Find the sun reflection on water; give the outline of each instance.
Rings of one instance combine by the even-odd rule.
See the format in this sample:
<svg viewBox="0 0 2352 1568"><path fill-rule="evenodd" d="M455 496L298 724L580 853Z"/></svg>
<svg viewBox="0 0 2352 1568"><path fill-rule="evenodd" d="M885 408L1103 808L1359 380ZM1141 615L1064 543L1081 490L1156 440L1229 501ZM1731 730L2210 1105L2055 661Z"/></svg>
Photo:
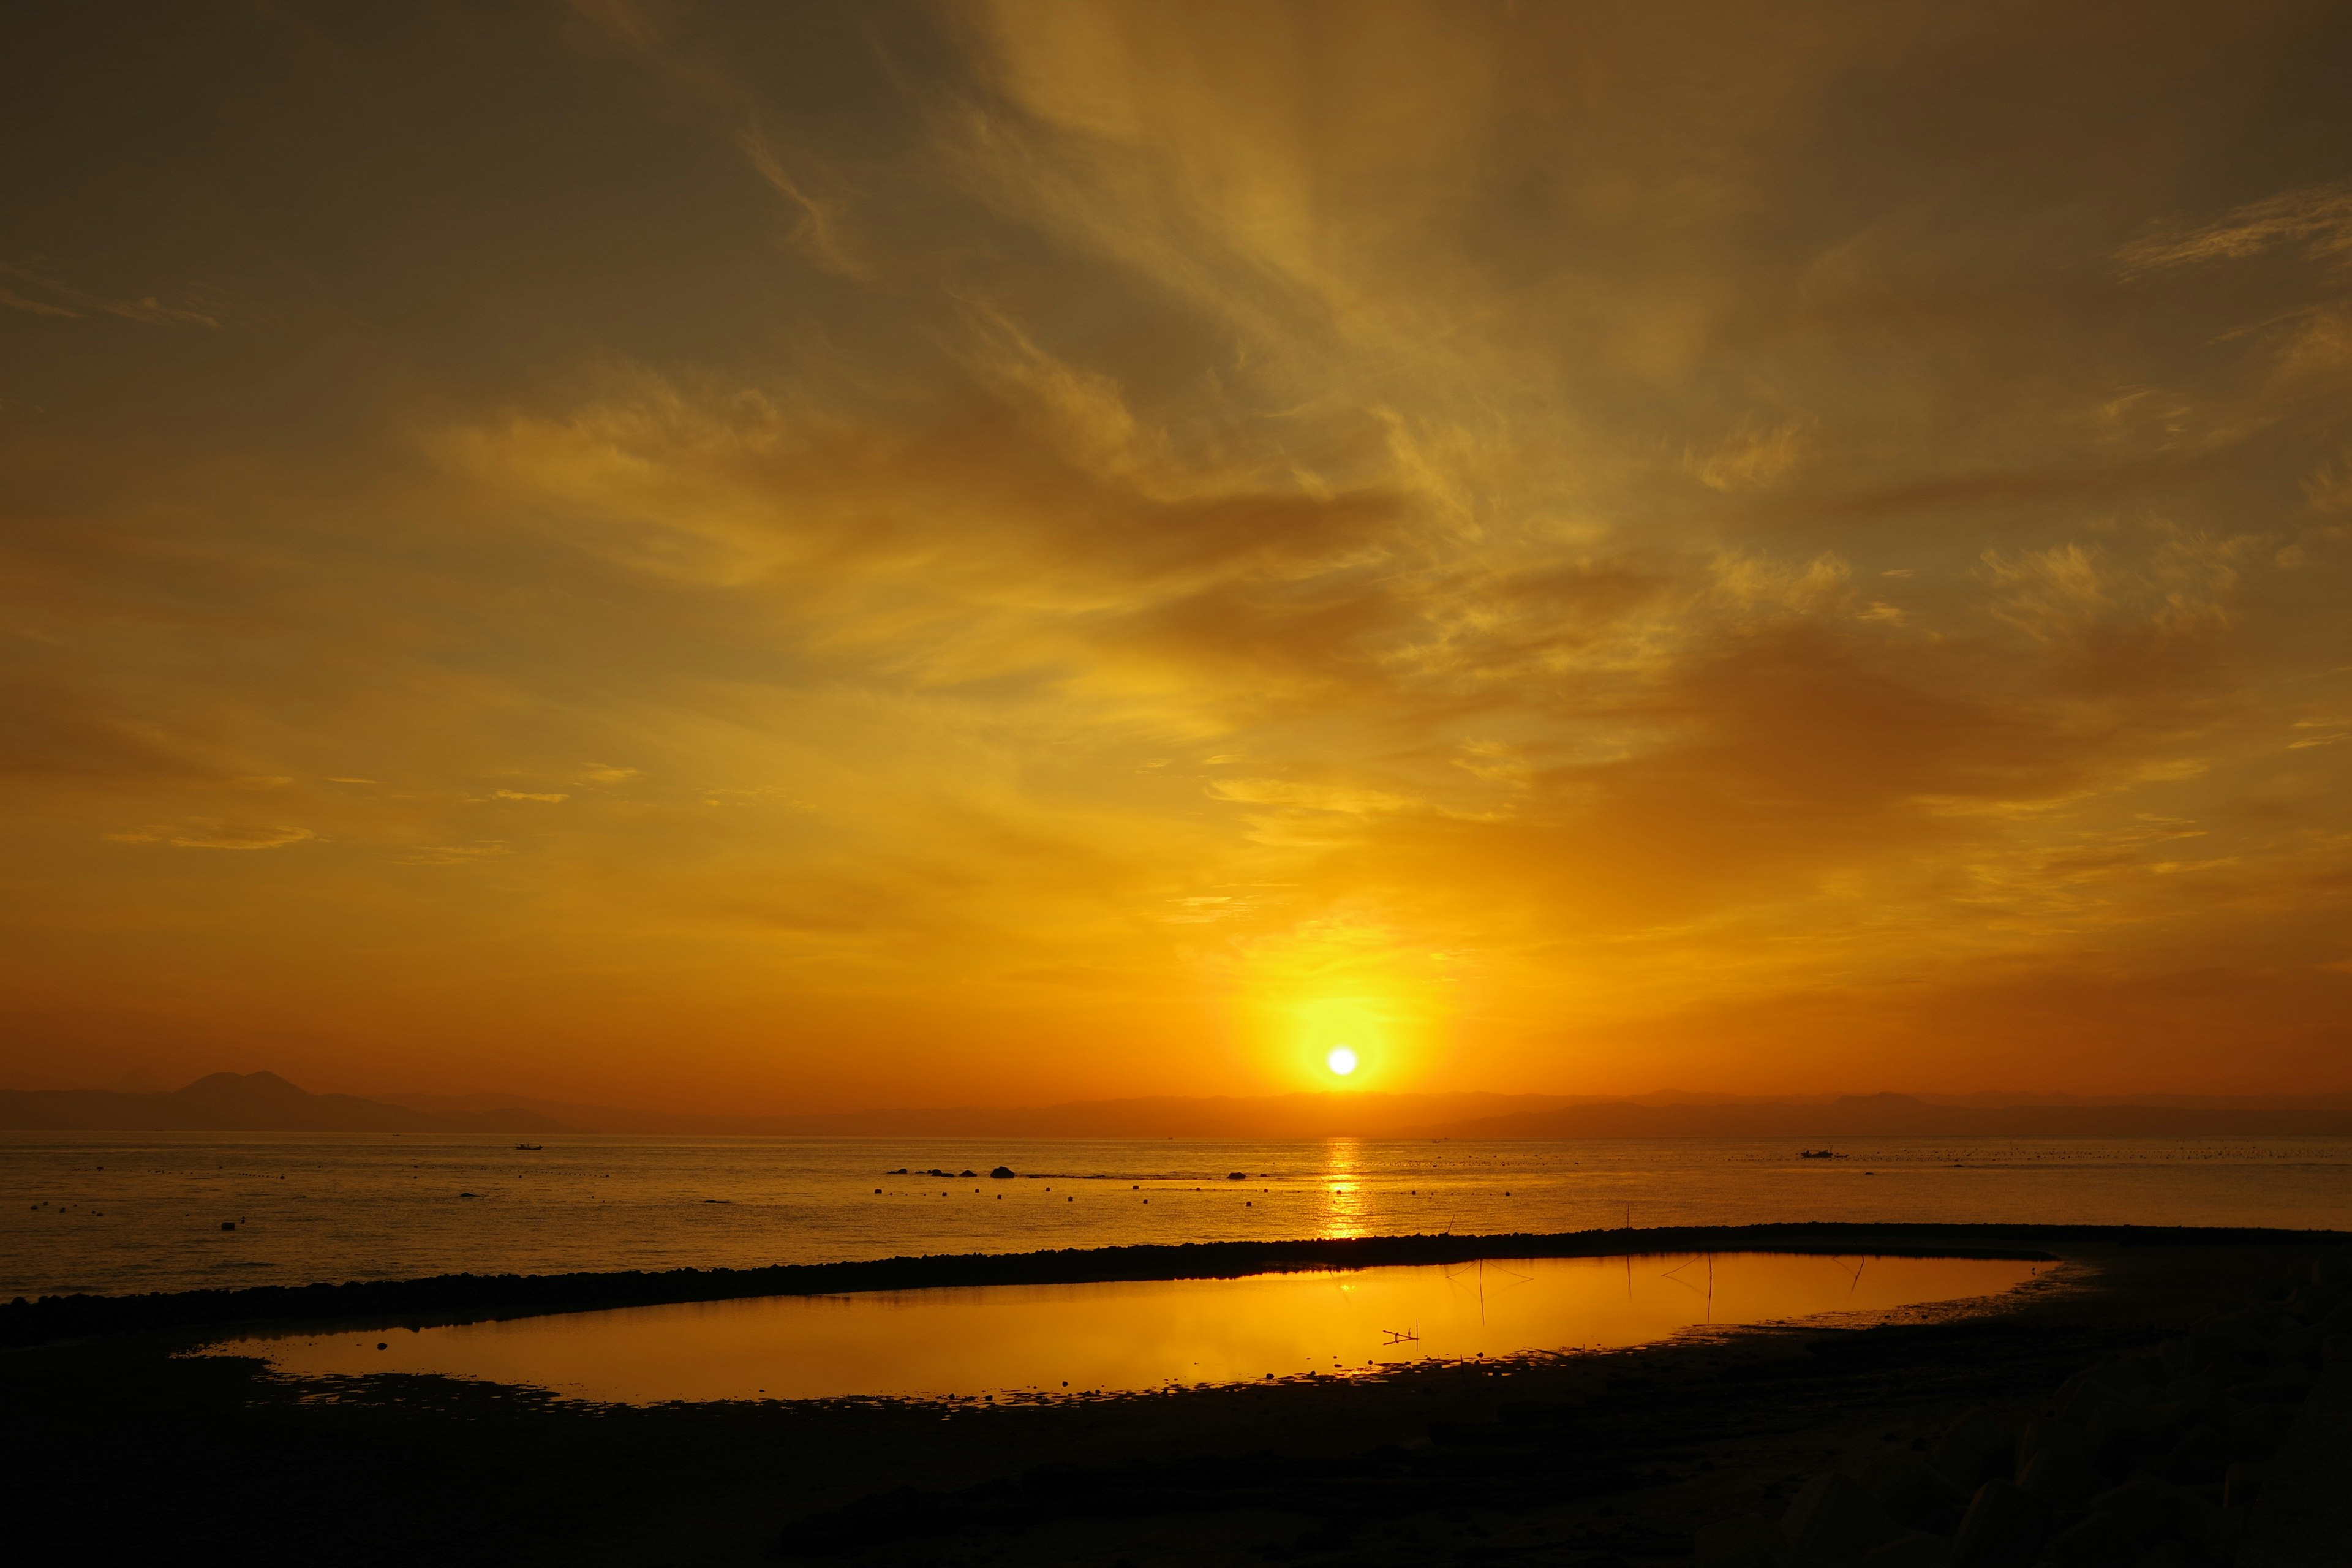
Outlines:
<svg viewBox="0 0 2352 1568"><path fill-rule="evenodd" d="M1326 1142L1323 1181L1326 1205L1319 1234L1325 1239L1350 1238L1367 1234L1368 1192L1363 1169L1363 1152L1359 1140L1335 1139Z"/></svg>

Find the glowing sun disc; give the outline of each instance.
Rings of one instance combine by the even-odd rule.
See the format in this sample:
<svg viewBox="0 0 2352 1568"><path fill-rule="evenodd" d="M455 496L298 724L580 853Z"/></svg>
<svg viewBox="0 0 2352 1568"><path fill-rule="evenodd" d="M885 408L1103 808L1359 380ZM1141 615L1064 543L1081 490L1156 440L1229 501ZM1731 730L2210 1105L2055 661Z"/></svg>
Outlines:
<svg viewBox="0 0 2352 1568"><path fill-rule="evenodd" d="M1355 1052L1344 1044L1334 1047L1327 1057L1327 1066L1335 1075L1345 1076L1352 1073L1358 1066L1358 1058Z"/></svg>

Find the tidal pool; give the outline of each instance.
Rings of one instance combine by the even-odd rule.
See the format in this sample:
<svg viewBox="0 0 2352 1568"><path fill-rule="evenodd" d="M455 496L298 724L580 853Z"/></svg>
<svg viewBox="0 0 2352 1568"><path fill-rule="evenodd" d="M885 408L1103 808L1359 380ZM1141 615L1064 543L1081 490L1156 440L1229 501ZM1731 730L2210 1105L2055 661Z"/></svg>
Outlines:
<svg viewBox="0 0 2352 1568"><path fill-rule="evenodd" d="M1024 1399L1118 1393L1321 1374L1366 1375L1421 1360L1467 1360L1635 1345L1694 1325L1757 1323L1832 1311L1863 1311L2003 1292L2048 1265L1994 1259L1730 1253L1520 1260L1106 1284L959 1288L662 1305L436 1327L246 1338L205 1346L204 1353L260 1356L289 1374L433 1373L539 1387L605 1403L845 1397Z"/></svg>

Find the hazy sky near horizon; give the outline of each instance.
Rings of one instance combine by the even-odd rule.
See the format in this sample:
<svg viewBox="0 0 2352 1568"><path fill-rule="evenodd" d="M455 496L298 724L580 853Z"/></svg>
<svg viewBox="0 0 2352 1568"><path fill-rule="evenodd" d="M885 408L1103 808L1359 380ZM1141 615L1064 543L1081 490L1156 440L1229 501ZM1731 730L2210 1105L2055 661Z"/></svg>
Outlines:
<svg viewBox="0 0 2352 1568"><path fill-rule="evenodd" d="M0 1080L32 1088L270 1067L315 1089L498 1090L705 1109L789 1110L1311 1088L1330 1044L1353 1045L1367 1089L2268 1090L2352 1086L2352 18L2335 5L1078 4L19 5L0 40Z"/></svg>

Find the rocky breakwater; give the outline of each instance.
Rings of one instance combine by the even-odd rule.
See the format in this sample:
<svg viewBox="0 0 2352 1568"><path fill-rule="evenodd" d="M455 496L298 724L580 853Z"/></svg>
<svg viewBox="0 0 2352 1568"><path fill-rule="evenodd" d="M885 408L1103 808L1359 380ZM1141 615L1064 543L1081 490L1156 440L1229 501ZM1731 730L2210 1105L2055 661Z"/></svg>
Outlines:
<svg viewBox="0 0 2352 1568"><path fill-rule="evenodd" d="M1699 1568L2243 1568L2273 1561L2264 1541L2305 1527L2286 1519L2310 1510L2311 1465L2272 1466L2310 1405L2331 1405L2352 1388L2352 1256L2334 1247L2301 1274L2264 1284L2250 1303L2149 1350L2104 1359L2070 1377L2045 1403L2027 1411L1971 1410L1930 1446L1813 1477L1778 1519L1765 1514L1716 1523L1698 1532ZM2341 1556L2318 1560L2352 1563L2352 1542L2336 1542ZM2309 1398L2325 1376L2327 1398Z"/></svg>

